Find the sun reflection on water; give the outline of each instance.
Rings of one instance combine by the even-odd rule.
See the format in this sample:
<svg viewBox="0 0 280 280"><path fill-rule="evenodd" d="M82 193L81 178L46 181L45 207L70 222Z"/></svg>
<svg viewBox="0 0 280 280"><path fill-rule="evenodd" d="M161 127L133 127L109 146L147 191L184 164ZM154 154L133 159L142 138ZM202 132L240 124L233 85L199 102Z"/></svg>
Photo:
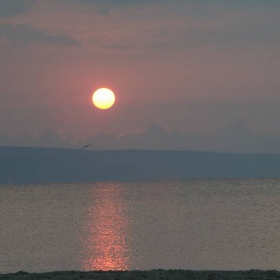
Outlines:
<svg viewBox="0 0 280 280"><path fill-rule="evenodd" d="M92 205L89 210L88 229L89 235L86 241L86 257L83 263L84 269L88 271L95 270L101 270L105 271L112 270L129 270L129 248L127 240L128 234L128 219L126 215L126 210L122 201L122 188L114 183L103 183L93 188L92 195Z"/></svg>

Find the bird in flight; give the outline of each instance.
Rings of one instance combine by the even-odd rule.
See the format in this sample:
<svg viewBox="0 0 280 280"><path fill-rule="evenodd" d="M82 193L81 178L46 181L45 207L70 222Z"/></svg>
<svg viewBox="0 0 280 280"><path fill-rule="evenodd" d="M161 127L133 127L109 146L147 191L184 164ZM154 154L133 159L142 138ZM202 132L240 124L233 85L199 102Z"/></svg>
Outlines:
<svg viewBox="0 0 280 280"><path fill-rule="evenodd" d="M89 144L88 144L81 149L84 149L92 145L92 143L91 143Z"/></svg>

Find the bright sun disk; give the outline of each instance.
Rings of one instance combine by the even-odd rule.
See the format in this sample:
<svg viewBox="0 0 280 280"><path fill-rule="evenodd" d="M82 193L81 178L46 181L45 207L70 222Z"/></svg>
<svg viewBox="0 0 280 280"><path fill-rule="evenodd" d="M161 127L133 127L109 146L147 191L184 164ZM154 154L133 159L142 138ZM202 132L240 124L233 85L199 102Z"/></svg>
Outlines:
<svg viewBox="0 0 280 280"><path fill-rule="evenodd" d="M109 89L105 88L101 88L97 90L96 90L93 95L92 98L93 103L97 108L102 109L107 109L113 106L113 105L115 101L115 94Z"/></svg>

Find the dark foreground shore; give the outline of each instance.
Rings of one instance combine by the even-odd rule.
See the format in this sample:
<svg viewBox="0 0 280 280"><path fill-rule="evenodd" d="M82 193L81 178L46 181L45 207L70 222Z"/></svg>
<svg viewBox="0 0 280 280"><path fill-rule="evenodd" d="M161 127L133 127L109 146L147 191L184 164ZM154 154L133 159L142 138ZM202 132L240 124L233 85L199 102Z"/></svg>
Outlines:
<svg viewBox="0 0 280 280"><path fill-rule="evenodd" d="M68 279L72 280L77 279L82 279L86 280L89 279L112 280L135 280L139 279L152 280L169 280L173 279L196 280L231 280L236 279L240 280L247 279L272 280L276 279L280 280L280 271L263 271L259 270L241 271L202 271L180 270L153 270L149 271L126 271L122 272L116 271L109 271L105 272L101 271L85 272L68 271L60 272L38 273L32 273L22 272L7 274L0 274L0 280L9 279L11 280L18 279L26 280L45 279L53 280Z"/></svg>

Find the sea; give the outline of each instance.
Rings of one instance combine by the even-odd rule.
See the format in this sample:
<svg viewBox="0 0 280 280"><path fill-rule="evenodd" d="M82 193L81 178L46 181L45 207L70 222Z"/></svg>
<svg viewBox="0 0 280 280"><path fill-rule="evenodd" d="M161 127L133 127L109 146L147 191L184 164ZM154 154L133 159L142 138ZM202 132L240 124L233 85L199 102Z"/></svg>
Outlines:
<svg viewBox="0 0 280 280"><path fill-rule="evenodd" d="M223 180L149 181L84 183L33 185L0 185L0 273L5 273L21 271L36 272L71 270L87 271L96 270L140 270L163 269L218 270L280 269L280 179L263 179Z"/></svg>

